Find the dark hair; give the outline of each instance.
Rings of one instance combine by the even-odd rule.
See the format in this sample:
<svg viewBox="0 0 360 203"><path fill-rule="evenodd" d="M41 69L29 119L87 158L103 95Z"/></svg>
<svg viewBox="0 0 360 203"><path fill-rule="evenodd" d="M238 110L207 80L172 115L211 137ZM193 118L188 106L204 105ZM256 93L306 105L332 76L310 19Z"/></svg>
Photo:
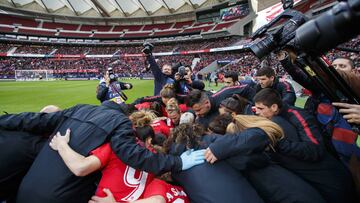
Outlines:
<svg viewBox="0 0 360 203"><path fill-rule="evenodd" d="M127 104L127 106L129 114L131 114L138 110L135 106L135 104Z"/></svg>
<svg viewBox="0 0 360 203"><path fill-rule="evenodd" d="M160 146L164 146L163 145L167 138L164 134L160 133L156 133L154 139L153 138L151 144Z"/></svg>
<svg viewBox="0 0 360 203"><path fill-rule="evenodd" d="M153 129L150 125L146 125L141 127L136 127L135 129L136 133L136 137L140 140L144 142L145 142L147 138L151 137L153 140L155 136Z"/></svg>
<svg viewBox="0 0 360 203"><path fill-rule="evenodd" d="M160 117L163 116L162 109L162 104L160 102L156 101L155 101L153 102L152 102L150 106L150 110L152 110L156 115L156 116Z"/></svg>
<svg viewBox="0 0 360 203"><path fill-rule="evenodd" d="M341 57L337 57L332 61L334 61L338 59L344 59L348 61L349 61L349 63L351 67L351 69L354 69L355 67L353 60L347 57L345 57L339 56Z"/></svg>
<svg viewBox="0 0 360 203"><path fill-rule="evenodd" d="M202 91L195 89L191 90L188 96L188 106L191 107L194 105L204 101L206 99L208 99L208 97L206 93Z"/></svg>
<svg viewBox="0 0 360 203"><path fill-rule="evenodd" d="M264 88L255 95L253 99L255 103L261 103L268 107L270 107L274 104L277 104L279 108L282 108L283 103L279 94L276 90L269 88Z"/></svg>
<svg viewBox="0 0 360 203"><path fill-rule="evenodd" d="M238 80L238 74L235 72L226 72L224 76L224 78L232 78L233 83L234 82L237 82Z"/></svg>
<svg viewBox="0 0 360 203"><path fill-rule="evenodd" d="M262 76L266 75L265 76L270 78L272 76L276 77L275 76L275 71L271 68L267 66L266 66L262 68L261 68L257 71L256 76Z"/></svg>
<svg viewBox="0 0 360 203"><path fill-rule="evenodd" d="M248 104L248 100L241 96L237 94L235 94L231 96L233 97L229 97L222 101L221 101L220 105L223 106L237 114L243 114L247 104Z"/></svg>
<svg viewBox="0 0 360 203"><path fill-rule="evenodd" d="M201 144L201 138L204 134L204 129L200 124L196 124L184 123L185 124L181 124L173 129L169 138L164 142L165 151L169 151L172 144L182 145L186 147L187 149L191 149L198 148Z"/></svg>
<svg viewBox="0 0 360 203"><path fill-rule="evenodd" d="M191 86L193 89L197 89L201 91L203 91L205 89L205 85L204 82L203 82L200 80L194 80L191 85Z"/></svg>
<svg viewBox="0 0 360 203"><path fill-rule="evenodd" d="M212 131L213 133L220 134L222 135L226 133L226 129L228 125L232 122L233 118L230 114L224 114L222 115L218 115L218 116L214 118L214 120L209 123L208 129Z"/></svg>

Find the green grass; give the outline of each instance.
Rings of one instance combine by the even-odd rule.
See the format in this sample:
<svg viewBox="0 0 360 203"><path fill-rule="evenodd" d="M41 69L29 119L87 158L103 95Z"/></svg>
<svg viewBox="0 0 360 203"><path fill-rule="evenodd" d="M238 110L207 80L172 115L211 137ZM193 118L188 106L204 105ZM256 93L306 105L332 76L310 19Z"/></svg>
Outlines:
<svg viewBox="0 0 360 203"><path fill-rule="evenodd" d="M5 111L9 113L16 113L28 111L29 112L37 112L43 107L50 104L56 105L63 109L79 104L99 104L99 102L96 98L96 88L98 84L98 81L39 81L35 82L0 82L0 115ZM139 97L153 94L153 80L126 80L126 82L133 83L134 87L131 91L125 91L128 97L130 102Z"/></svg>
<svg viewBox="0 0 360 203"><path fill-rule="evenodd" d="M56 105L63 109L68 108L77 104L99 104L99 102L96 98L96 88L98 84L98 81L38 81L34 82L0 82L0 115L5 111L9 113L30 112L38 112L43 107L51 104ZM124 82L129 82L133 84L133 89L125 92L129 99L128 102L131 102L140 97L149 95L153 95L153 89L154 85L152 80L124 80ZM223 87L221 83L216 87L214 83L209 87L206 81L206 89L218 90ZM296 105L302 107L305 102L305 98L298 98Z"/></svg>

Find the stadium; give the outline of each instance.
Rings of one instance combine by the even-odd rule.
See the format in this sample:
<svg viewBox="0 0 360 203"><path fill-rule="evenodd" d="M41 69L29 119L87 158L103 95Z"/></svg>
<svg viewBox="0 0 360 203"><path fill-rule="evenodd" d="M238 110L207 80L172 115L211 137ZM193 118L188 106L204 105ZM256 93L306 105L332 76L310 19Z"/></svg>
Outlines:
<svg viewBox="0 0 360 203"><path fill-rule="evenodd" d="M0 147L5 148L0 162L10 162L16 169L21 161L29 163L20 170L8 172L9 167L0 170L0 202L133 202L274 202L357 202L360 197L360 140L359 136L360 114L359 100L360 72L359 1L313 0L282 1L278 0L0 0ZM55 134L59 132L67 137L67 149L71 146L78 155L77 163L83 163L78 156L87 157L100 156L106 146L132 177L124 177L123 189L116 193L103 182L95 179L95 173L74 171L74 166L63 157L58 144L65 141ZM259 129L270 139L260 146L261 141L247 143L248 149L232 138L208 143L210 138L198 138L195 134L246 134L241 132ZM128 126L118 114L100 108L109 101L115 103L130 120L138 143L131 145L129 140L120 142ZM147 146L147 134L154 134L151 140L161 140L161 149L177 157L165 158L147 154L138 145ZM336 18L335 11L354 14L332 20L324 20L317 23L330 22L330 26L320 27L311 33L304 29L306 41L299 31L307 21L319 19L327 15L327 19ZM29 142L46 144L43 150L21 146L27 142L18 142L10 149L15 140L7 138L13 133L31 137ZM63 181L49 178L49 184L39 180L39 185L31 189L30 184L34 177L41 178L61 174L56 167L60 167L69 179ZM171 141L188 149L208 149L200 162L200 151L180 153L165 144ZM147 183L149 177L169 171L173 172L172 181L159 176L164 182ZM34 155L26 160L22 159L16 146ZM49 173L34 163L44 163L57 172ZM225 162L233 169L217 167L214 171L210 166ZM97 157L98 162L98 171L105 169L103 160ZM201 169L196 169L204 160L212 164ZM27 133L44 135L40 142ZM227 175L212 178L217 169ZM214 182L232 182L239 183L214 186ZM77 127L89 133L83 138L77 138L82 132ZM279 179L279 185L268 187L274 179ZM296 194L285 190L295 184ZM91 182L99 186L96 191L93 186L81 187ZM45 188L49 196L36 194ZM199 173L199 179L192 179L191 173ZM202 189L197 187L201 182L209 186ZM8 160L19 155L19 162ZM189 170L184 170L185 161L189 162ZM200 195L208 188L212 194ZM235 162L236 155L246 156ZM275 114L267 117L266 109ZM56 163L50 161L50 156L56 157ZM186 137L176 139L175 134ZM301 168L311 171L307 175ZM286 36L292 39L283 43ZM322 166L328 169L320 173ZM178 173L181 169L190 173ZM34 193L28 200L24 197ZM331 102L342 102L333 106ZM98 132L106 134L102 138ZM49 156L43 155L47 149ZM85 181L77 176L85 176Z"/></svg>

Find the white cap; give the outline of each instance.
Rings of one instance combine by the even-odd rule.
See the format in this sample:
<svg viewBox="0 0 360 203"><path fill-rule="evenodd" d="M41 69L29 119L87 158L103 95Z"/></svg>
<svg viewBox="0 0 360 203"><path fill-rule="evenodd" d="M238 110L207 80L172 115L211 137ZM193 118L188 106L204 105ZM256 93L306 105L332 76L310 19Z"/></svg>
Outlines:
<svg viewBox="0 0 360 203"><path fill-rule="evenodd" d="M189 112L186 112L182 114L180 118L179 124L192 123L193 123L195 118L193 113Z"/></svg>

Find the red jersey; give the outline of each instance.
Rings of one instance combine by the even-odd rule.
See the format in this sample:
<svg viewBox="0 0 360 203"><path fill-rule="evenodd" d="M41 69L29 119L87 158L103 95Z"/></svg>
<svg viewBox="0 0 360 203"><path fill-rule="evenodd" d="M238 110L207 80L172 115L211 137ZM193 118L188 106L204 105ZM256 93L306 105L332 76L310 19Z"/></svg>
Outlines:
<svg viewBox="0 0 360 203"><path fill-rule="evenodd" d="M182 188L178 186L174 186L159 179L154 179L146 188L143 198L147 198L152 196L159 195L163 197L166 201L166 203L190 203L190 202L186 194Z"/></svg>
<svg viewBox="0 0 360 203"><path fill-rule="evenodd" d="M144 171L137 170L123 163L116 155L111 149L110 145L111 144L107 143L92 151L91 153L99 159L101 163L102 171L102 177L98 186L96 193L97 196L101 197L105 197L106 195L103 191L104 188L108 188L113 194L116 201L119 202L124 202L133 201L142 198L145 188L154 178L154 175L148 173Z"/></svg>
<svg viewBox="0 0 360 203"><path fill-rule="evenodd" d="M142 102L144 103L137 104L136 103L135 108L139 110L146 109L150 109L151 103L152 102Z"/></svg>
<svg viewBox="0 0 360 203"><path fill-rule="evenodd" d="M168 118L161 120L160 119L153 121L151 125L155 133L161 133L167 137L169 137L170 133L170 130L175 127L174 126L173 122Z"/></svg>

